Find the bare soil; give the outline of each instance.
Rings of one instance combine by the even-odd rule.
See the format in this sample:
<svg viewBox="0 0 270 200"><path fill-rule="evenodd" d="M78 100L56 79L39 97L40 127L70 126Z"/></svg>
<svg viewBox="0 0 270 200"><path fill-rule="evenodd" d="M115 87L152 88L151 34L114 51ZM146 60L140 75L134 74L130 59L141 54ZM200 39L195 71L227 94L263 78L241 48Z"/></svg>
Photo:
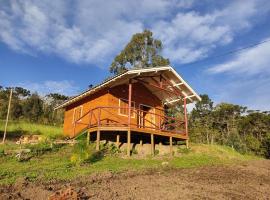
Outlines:
<svg viewBox="0 0 270 200"><path fill-rule="evenodd" d="M118 174L106 173L98 174L94 174L80 178L67 182L51 181L50 183L30 182L24 179L17 180L15 184L7 186L0 186L0 199L49 199L50 195L53 199L57 199L65 190L75 192L79 199L154 199L246 199L270 199L270 160L259 160L235 165L223 166L212 166L189 169L167 169L138 172L126 172Z"/></svg>

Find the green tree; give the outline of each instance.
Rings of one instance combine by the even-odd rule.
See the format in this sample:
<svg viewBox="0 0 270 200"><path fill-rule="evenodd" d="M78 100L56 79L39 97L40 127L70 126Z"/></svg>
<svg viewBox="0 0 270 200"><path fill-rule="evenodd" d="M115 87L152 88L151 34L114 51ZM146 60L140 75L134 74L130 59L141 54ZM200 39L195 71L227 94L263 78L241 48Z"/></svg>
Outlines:
<svg viewBox="0 0 270 200"><path fill-rule="evenodd" d="M195 108L192 110L190 118L191 136L193 139L201 142L212 143L214 142L214 138L217 132L213 130L213 121L212 114L213 106L213 102L209 97L208 95L204 94L199 96L203 99L195 104Z"/></svg>
<svg viewBox="0 0 270 200"><path fill-rule="evenodd" d="M131 40L130 41L120 53L114 59L110 67L110 72L114 74L118 74L128 69L128 65L136 68L146 68L151 67L168 65L170 63L168 59L163 58L160 54L162 50L162 42L159 40L153 38L153 34L150 30L146 30L141 33L137 33L133 35Z"/></svg>
<svg viewBox="0 0 270 200"><path fill-rule="evenodd" d="M33 93L29 98L28 97L24 103L23 107L23 111L24 117L28 119L30 121L34 122L38 122L40 119L43 113L43 102L37 93Z"/></svg>

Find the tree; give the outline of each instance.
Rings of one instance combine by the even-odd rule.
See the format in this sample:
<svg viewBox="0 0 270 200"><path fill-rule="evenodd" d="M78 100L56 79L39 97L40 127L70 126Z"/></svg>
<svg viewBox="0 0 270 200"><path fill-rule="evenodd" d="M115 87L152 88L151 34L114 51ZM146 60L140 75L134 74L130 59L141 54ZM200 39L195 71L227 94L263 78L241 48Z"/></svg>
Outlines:
<svg viewBox="0 0 270 200"><path fill-rule="evenodd" d="M38 122L40 119L43 113L43 102L40 98L38 94L34 93L27 99L26 100L23 107L23 112L25 117L30 121L34 122Z"/></svg>
<svg viewBox="0 0 270 200"><path fill-rule="evenodd" d="M168 65L170 63L168 59L163 58L160 54L162 50L162 42L159 40L153 38L153 34L150 30L145 30L145 31L141 33L137 33L133 35L131 40L130 41L120 53L114 59L110 67L110 72L114 74L118 74L128 69L128 65L136 68L144 68L160 66Z"/></svg>
<svg viewBox="0 0 270 200"><path fill-rule="evenodd" d="M192 137L198 140L199 138L200 142L205 142L205 139L208 144L210 143L210 140L212 144L214 141L214 136L217 132L212 129L213 125L212 111L213 109L213 102L207 94L200 95L201 99L203 99L195 104L195 108L192 110L190 119L192 131L193 135L191 134Z"/></svg>

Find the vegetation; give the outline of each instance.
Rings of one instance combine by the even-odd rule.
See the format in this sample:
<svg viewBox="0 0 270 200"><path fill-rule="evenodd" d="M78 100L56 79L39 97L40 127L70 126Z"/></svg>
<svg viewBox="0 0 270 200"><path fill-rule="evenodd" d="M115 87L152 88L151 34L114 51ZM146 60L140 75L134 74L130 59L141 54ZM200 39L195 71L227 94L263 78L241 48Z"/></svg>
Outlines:
<svg viewBox="0 0 270 200"><path fill-rule="evenodd" d="M58 125L62 124L63 120L63 111L59 110L54 110L55 107L60 104L69 98L65 96L60 94L53 93L42 97L36 93L32 93L28 90L20 87L15 87L13 92L10 113L10 119L15 120L21 120L25 121L45 124ZM6 117L9 99L10 89L12 88L4 88L0 86L0 119L5 119Z"/></svg>
<svg viewBox="0 0 270 200"><path fill-rule="evenodd" d="M170 63L169 60L164 58L160 55L163 47L162 46L162 42L159 40L153 38L153 34L150 30L145 30L145 31L141 33L137 33L133 35L131 40L120 53L120 54L115 57L113 62L112 63L110 68L110 72L114 74L118 74L126 70L131 66L134 68L146 68L151 67L168 65Z"/></svg>
<svg viewBox="0 0 270 200"><path fill-rule="evenodd" d="M53 126L41 124L34 123L21 121L10 121L7 128L7 137L10 138L17 138L21 136L22 135L44 135L45 137L52 138L56 138L63 137L62 131L62 127L58 126ZM0 120L0 136L1 136L4 130L4 120Z"/></svg>
<svg viewBox="0 0 270 200"><path fill-rule="evenodd" d="M191 150L183 152L181 156L171 158L166 156L162 157L148 157L144 159L128 158L122 158L119 156L109 148L105 147L99 152L94 151L94 145L86 146L81 143L74 146L55 146L51 148L43 144L33 145L31 148L35 150L32 154L30 159L26 160L19 160L13 156L0 154L0 184L5 184L14 182L18 177L26 177L31 180L37 180L48 181L52 179L61 180L68 180L80 176L101 172L119 172L127 170L138 170L153 169L157 168L162 169L167 167L174 168L186 168L210 165L226 164L233 162L245 161L256 158L254 157L240 154L231 148L229 147L214 145L192 145ZM14 144L7 143L7 144L0 146L0 152L4 152L14 148ZM163 166L162 163L167 161L168 165ZM75 161L73 160L74 156L80 158Z"/></svg>
<svg viewBox="0 0 270 200"><path fill-rule="evenodd" d="M193 142L211 144L217 144L226 145L231 147L242 153L253 153L260 156L264 156L270 158L270 118L270 112L264 112L248 110L244 107L227 103L223 103L213 106L213 103L207 95L201 95L202 101L195 104L195 107L190 114L190 137Z"/></svg>

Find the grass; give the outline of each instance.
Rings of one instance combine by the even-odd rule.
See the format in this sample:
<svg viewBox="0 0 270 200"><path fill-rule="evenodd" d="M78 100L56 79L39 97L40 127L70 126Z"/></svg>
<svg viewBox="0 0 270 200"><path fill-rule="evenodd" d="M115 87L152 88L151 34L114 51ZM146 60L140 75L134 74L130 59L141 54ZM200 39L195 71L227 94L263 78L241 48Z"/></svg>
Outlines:
<svg viewBox="0 0 270 200"><path fill-rule="evenodd" d="M68 180L82 176L88 175L93 173L108 172L119 172L129 170L135 171L139 170L152 169L181 168L188 168L212 165L226 164L245 161L258 158L253 156L241 154L229 147L216 145L204 145L192 144L190 151L183 148L178 148L182 156L177 157L163 156L147 157L143 159L136 159L135 155L130 158L123 158L112 153L117 151L113 148L109 148L109 154L104 154L102 152L96 152L93 144L86 148L83 146L58 146L51 148L49 144L26 145L21 148L29 148L32 150L29 157L23 161L19 161L14 155L5 155L3 153L20 148L19 146L10 141L3 145L0 144L0 184L7 184L14 183L18 177L27 177L31 180L35 180L48 181L53 179L60 180ZM7 137L9 140L17 137L23 134L40 134L50 138L62 137L62 128L58 127L22 122L9 122ZM4 122L0 120L0 133L4 131ZM168 165L164 166L161 164L166 161ZM76 163L78 161L88 161Z"/></svg>
<svg viewBox="0 0 270 200"><path fill-rule="evenodd" d="M27 177L31 180L35 180L48 181L53 179L60 180L69 180L81 176L108 171L113 172L119 172L129 170L133 171L149 169L165 169L166 167L175 168L188 168L212 165L226 164L245 161L258 158L247 155L242 155L228 147L213 145L192 145L191 150L184 153L179 157L170 158L169 156L162 157L158 156L154 157L148 157L144 159L128 158L122 158L118 156L106 154L98 159L93 159L85 163L75 164L71 163L71 158L74 152L74 147L68 146L64 146L60 148L55 148L51 151L47 151L40 155L32 157L29 161L20 162L13 156L4 156L0 154L0 184L7 184L15 182L18 177ZM14 148L14 145L10 144L6 144L1 147L3 149ZM95 146L90 146L89 152L90 154L97 153L93 150ZM167 166L161 165L164 161L168 162Z"/></svg>
<svg viewBox="0 0 270 200"><path fill-rule="evenodd" d="M8 123L7 134L9 138L15 138L22 135L35 135L33 134L43 135L50 138L55 138L60 137L63 135L62 132L62 127L56 126L52 126L40 124L33 123L20 121L11 121ZM5 121L4 120L0 120L0 130L1 136L3 134L4 130Z"/></svg>

